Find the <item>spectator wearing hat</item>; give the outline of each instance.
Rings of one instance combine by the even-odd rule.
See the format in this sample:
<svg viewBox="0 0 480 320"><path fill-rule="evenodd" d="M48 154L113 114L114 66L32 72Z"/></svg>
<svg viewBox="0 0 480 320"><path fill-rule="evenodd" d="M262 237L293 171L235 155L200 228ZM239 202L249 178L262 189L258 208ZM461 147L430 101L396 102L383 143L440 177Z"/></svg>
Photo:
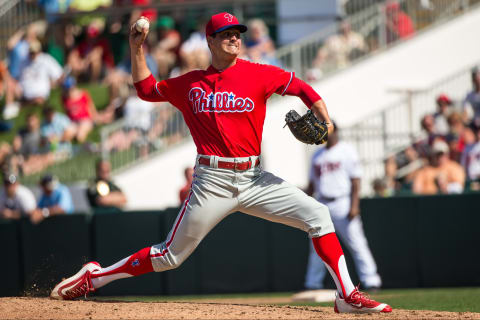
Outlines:
<svg viewBox="0 0 480 320"><path fill-rule="evenodd" d="M414 179L412 189L414 193L426 195L437 194L445 194L460 193L463 191L465 182L465 173L462 167L457 163L449 159L449 148L446 142L440 139L436 139L431 149L429 156L429 164L418 171Z"/></svg>
<svg viewBox="0 0 480 320"><path fill-rule="evenodd" d="M472 91L468 93L463 102L463 119L466 123L473 122L476 127L480 127L480 69L476 67L472 69L471 74L473 89Z"/></svg>
<svg viewBox="0 0 480 320"><path fill-rule="evenodd" d="M42 193L39 199L38 206L39 210L32 216L32 221L37 223L51 216L73 213L74 209L72 197L68 188L64 185L59 183L58 179L52 175L48 174L41 178L40 185Z"/></svg>
<svg viewBox="0 0 480 320"><path fill-rule="evenodd" d="M103 160L99 160L96 164L96 176L95 180L91 181L87 190L87 198L89 203L93 210L98 209L113 209L111 208L121 209L126 204L127 200L122 190L112 181L110 176L111 170L110 162Z"/></svg>
<svg viewBox="0 0 480 320"><path fill-rule="evenodd" d="M452 102L450 98L445 94L441 94L436 98L437 109L436 113L433 114L434 120L435 132L441 135L446 136L449 132L449 127L447 119L451 111Z"/></svg>
<svg viewBox="0 0 480 320"><path fill-rule="evenodd" d="M44 103L50 95L51 89L56 84L63 74L63 70L56 60L48 54L41 52L42 48L40 41L32 41L29 45L29 62L22 71L19 82L20 84L20 93L23 100L27 103L40 105Z"/></svg>
<svg viewBox="0 0 480 320"><path fill-rule="evenodd" d="M34 195L28 188L20 184L16 175L9 173L5 173L3 179L4 188L0 192L0 217L4 219L18 219L25 216L32 216L37 208Z"/></svg>

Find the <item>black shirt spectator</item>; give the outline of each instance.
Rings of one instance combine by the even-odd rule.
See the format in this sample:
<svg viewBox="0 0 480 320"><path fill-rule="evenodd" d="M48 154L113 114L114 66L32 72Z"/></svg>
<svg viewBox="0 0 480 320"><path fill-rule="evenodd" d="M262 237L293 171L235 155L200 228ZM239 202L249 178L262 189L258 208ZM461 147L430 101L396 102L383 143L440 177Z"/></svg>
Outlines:
<svg viewBox="0 0 480 320"><path fill-rule="evenodd" d="M96 177L89 185L87 192L87 197L90 205L94 211L99 208L108 209L121 209L126 204L127 200L123 192L110 178L111 166L109 162L104 160L99 160L96 165Z"/></svg>

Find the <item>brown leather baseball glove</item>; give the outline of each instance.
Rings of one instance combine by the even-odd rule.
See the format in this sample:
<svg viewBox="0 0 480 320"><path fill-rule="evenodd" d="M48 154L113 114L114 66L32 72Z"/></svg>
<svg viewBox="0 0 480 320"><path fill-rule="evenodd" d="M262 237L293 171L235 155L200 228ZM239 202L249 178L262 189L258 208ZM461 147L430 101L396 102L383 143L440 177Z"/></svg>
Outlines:
<svg viewBox="0 0 480 320"><path fill-rule="evenodd" d="M311 110L307 111L305 115L301 116L294 110L290 110L286 115L285 121L293 135L300 141L307 144L321 144L325 143L328 139L328 128L325 121L322 122L317 119Z"/></svg>

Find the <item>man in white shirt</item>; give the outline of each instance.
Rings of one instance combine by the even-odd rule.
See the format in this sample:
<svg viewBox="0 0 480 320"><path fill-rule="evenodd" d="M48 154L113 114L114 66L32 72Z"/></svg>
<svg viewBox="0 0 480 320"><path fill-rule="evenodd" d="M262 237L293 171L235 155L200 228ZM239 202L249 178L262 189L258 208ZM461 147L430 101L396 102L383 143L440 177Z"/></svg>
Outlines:
<svg viewBox="0 0 480 320"><path fill-rule="evenodd" d="M19 183L17 177L13 174L6 173L3 180L4 188L0 192L0 218L7 219L18 219L24 216L32 216L35 210L37 210L36 201L32 191Z"/></svg>
<svg viewBox="0 0 480 320"><path fill-rule="evenodd" d="M49 97L52 86L59 80L62 75L63 71L61 67L55 59L49 55L41 52L41 44L37 41L30 42L29 52L30 60L28 64L24 69L20 77L20 87L23 99L29 103L38 104L43 104Z"/></svg>
<svg viewBox="0 0 480 320"><path fill-rule="evenodd" d="M320 202L328 206L337 234L350 251L353 257L357 273L365 289L376 289L381 287L381 279L377 272L377 267L369 248L364 232L360 216L359 199L360 180L362 173L359 158L355 149L347 143L339 141L338 129L335 125L336 130L329 137L326 147L320 149L313 155L310 175L310 182L306 193L313 196ZM326 272L323 262L311 246L305 283L305 287L310 290L323 288L323 282Z"/></svg>

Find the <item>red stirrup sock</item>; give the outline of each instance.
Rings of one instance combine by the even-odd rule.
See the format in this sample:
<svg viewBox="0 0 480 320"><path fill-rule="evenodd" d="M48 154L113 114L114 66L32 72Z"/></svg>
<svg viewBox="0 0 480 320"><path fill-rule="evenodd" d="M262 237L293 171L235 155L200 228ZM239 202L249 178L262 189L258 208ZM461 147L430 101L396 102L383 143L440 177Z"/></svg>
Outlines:
<svg viewBox="0 0 480 320"><path fill-rule="evenodd" d="M129 278L127 277L137 276L154 271L150 257L150 251L151 247L147 247L122 260L107 268L102 268L99 272L92 273L91 277L93 286L95 288L99 288L107 284L112 281L123 278Z"/></svg>
<svg viewBox="0 0 480 320"><path fill-rule="evenodd" d="M344 254L337 237L335 233L330 233L323 236L312 239L313 244L316 251L325 264L335 282L338 291L342 298L348 297L355 288L350 278L346 264Z"/></svg>

